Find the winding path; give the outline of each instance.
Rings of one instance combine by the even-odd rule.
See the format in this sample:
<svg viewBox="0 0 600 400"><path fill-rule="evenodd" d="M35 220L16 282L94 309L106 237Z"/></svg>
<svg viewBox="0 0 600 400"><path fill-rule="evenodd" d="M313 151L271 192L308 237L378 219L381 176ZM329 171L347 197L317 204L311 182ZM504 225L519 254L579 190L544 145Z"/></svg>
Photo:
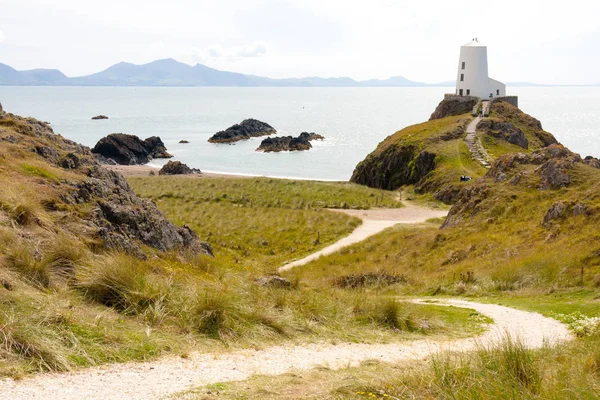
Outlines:
<svg viewBox="0 0 600 400"><path fill-rule="evenodd" d="M395 209L346 210L340 209L333 209L332 211L344 213L362 219L363 223L354 230L349 236L345 237L331 245L302 259L291 262L279 268L277 272L283 272L299 266L304 265L322 256L328 255L338 251L342 248L361 241L382 231L397 224L412 224L421 223L433 218L441 218L446 216L448 211L417 206L411 203L403 202L404 207Z"/></svg>
<svg viewBox="0 0 600 400"><path fill-rule="evenodd" d="M361 361L374 359L386 362L398 362L404 360L419 360L442 350L457 351L467 351L496 343L507 335L520 339L528 348L538 348L547 343L552 344L571 339L571 335L561 323L536 313L521 311L498 305L477 303L463 300L450 299L437 303L473 309L491 318L495 321L484 334L476 338L443 341L427 339L388 344L367 344L345 343L336 345L328 344L312 344L300 346L278 346L260 350L249 350L218 354L194 354L185 359L172 357L145 363L129 363L100 367L69 373L39 375L19 381L9 379L0 381L0 392L3 398L16 399L59 399L64 400L99 399L157 399L195 387L220 382L244 380L255 374L278 375L294 370L306 370L321 365L336 369L359 365Z"/></svg>

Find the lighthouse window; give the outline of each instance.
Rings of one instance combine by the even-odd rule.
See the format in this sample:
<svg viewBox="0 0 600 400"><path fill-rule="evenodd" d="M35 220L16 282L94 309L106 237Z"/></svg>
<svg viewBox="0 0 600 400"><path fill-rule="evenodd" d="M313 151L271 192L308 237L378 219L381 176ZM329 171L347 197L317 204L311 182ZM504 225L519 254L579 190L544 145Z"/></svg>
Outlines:
<svg viewBox="0 0 600 400"><path fill-rule="evenodd" d="M465 62L462 62L462 68L460 68L464 70L465 68Z"/></svg>
<svg viewBox="0 0 600 400"><path fill-rule="evenodd" d="M464 81L464 74L461 74L460 79L461 82Z"/></svg>
<svg viewBox="0 0 600 400"><path fill-rule="evenodd" d="M500 93L498 92L500 92L498 88L497 90L497 93L495 94L499 95Z"/></svg>
<svg viewBox="0 0 600 400"><path fill-rule="evenodd" d="M466 92L467 95L470 95L470 89L467 89Z"/></svg>

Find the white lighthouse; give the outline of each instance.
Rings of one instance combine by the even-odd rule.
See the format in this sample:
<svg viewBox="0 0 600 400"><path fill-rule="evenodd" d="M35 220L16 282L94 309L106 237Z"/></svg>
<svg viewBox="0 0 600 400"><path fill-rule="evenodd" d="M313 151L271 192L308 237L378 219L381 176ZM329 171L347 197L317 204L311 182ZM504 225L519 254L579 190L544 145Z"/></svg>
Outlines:
<svg viewBox="0 0 600 400"><path fill-rule="evenodd" d="M462 46L461 45L456 84L456 95L463 96L473 96L485 99L502 96L506 96L506 85L488 77L487 47L483 45L475 38L470 42Z"/></svg>

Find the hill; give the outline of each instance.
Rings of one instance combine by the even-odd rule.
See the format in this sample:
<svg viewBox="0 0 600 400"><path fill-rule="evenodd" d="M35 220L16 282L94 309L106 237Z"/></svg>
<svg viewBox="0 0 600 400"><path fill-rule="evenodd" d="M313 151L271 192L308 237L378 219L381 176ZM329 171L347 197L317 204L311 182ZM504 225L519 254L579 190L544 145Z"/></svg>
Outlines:
<svg viewBox="0 0 600 400"><path fill-rule="evenodd" d="M277 79L217 70L198 63L193 66L170 59L163 59L140 65L123 62L114 65L103 71L86 76L69 78L57 70L44 70L18 71L5 64L0 64L0 85L55 85L78 86L188 86L275 87L387 87L436 86L418 82L414 82L400 76L394 77L384 80L377 80L357 81L347 77L335 78L326 78L314 77Z"/></svg>
<svg viewBox="0 0 600 400"><path fill-rule="evenodd" d="M467 126L471 119L470 111L475 104L454 99L441 101L429 121L405 128L388 137L354 169L351 181L371 187L394 190L406 185L413 185L418 194L430 194L433 198L448 203L454 203L461 188L471 186L474 181L462 182L458 177L465 175L475 178L482 177L486 172L485 168L470 154L464 138ZM491 117L479 123L478 129L484 132L481 136L482 144L492 159L503 154L517 152L530 152L551 144L557 143L554 137L543 130L539 121L507 103L501 101L493 103ZM526 148L519 146L519 140L522 145L526 142Z"/></svg>

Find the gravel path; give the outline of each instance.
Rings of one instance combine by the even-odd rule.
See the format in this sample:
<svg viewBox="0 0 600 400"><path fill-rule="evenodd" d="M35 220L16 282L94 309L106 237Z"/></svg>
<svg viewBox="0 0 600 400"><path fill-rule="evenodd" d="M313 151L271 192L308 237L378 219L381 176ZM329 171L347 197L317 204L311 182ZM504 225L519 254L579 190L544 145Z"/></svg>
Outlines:
<svg viewBox="0 0 600 400"><path fill-rule="evenodd" d="M425 339L393 344L362 344L344 343L336 345L326 344L313 344L301 346L280 346L259 350L250 350L219 354L194 354L187 359L173 357L145 363L129 363L92 368L71 373L53 374L44 374L18 381L0 380L0 393L4 399L59 399L63 400L98 399L106 400L135 399L158 399L188 389L212 383L243 380L255 374L279 375L292 370L307 370L323 364L333 369L359 365L361 361L373 359L389 362L423 359L439 350L464 351L472 350L478 346L496 343L507 334L514 338L518 337L530 348L540 347L546 342L552 344L572 338L562 323L536 313L521 311L497 305L450 299L439 303L453 306L470 308L490 317L495 321L485 333L477 338L440 341Z"/></svg>
<svg viewBox="0 0 600 400"><path fill-rule="evenodd" d="M362 219L363 223L359 226L348 236L325 248L302 259L291 262L279 268L277 272L283 272L305 264L320 257L334 253L345 247L363 240L397 224L409 224L422 223L429 219L445 217L449 211L417 206L407 202L403 202L404 207L395 209L346 210L336 209L331 211L343 213Z"/></svg>

